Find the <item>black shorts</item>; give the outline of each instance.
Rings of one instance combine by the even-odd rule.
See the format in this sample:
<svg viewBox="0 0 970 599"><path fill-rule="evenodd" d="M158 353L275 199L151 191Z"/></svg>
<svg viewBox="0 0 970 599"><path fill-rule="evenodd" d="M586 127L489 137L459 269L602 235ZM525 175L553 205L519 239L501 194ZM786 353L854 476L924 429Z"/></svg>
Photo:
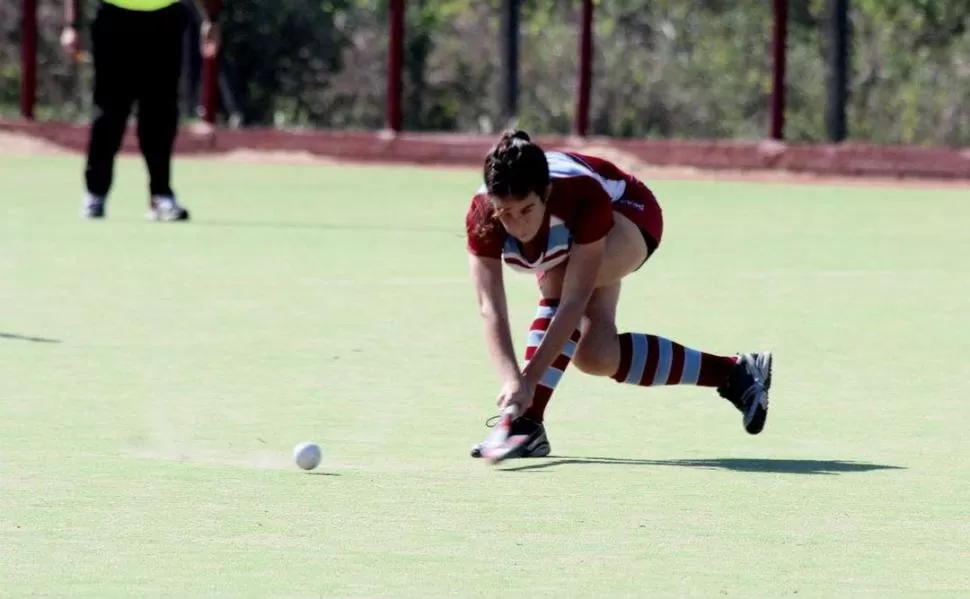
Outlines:
<svg viewBox="0 0 970 599"><path fill-rule="evenodd" d="M634 272L638 271L650 258L655 253L659 246L659 245L655 238L642 227L638 227L642 235L647 248L647 255L641 263L634 270Z"/></svg>

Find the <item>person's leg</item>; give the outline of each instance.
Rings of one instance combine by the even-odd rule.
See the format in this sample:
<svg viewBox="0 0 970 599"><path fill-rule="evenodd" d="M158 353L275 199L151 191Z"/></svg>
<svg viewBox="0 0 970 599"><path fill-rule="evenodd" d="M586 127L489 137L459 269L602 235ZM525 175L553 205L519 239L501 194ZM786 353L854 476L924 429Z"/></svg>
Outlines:
<svg viewBox="0 0 970 599"><path fill-rule="evenodd" d="M183 34L187 18L184 7L179 3L163 9L142 15L146 64L139 79L138 108L138 136L140 148L149 174L150 216L158 220L186 220L189 213L175 201L175 195L171 186L171 167L174 144L177 134L179 116L178 95L182 64Z"/></svg>
<svg viewBox="0 0 970 599"><path fill-rule="evenodd" d="M649 387L676 385L687 385L716 388L720 396L730 401L743 413L743 423L747 433L756 434L762 430L767 414L767 393L771 383L771 353L757 353L728 356L705 352L654 334L629 332L618 333L615 323L615 304L605 302L614 300L601 293L599 302L591 303L588 311L590 322L574 357L576 368L588 374L611 377L615 382Z"/></svg>
<svg viewBox="0 0 970 599"><path fill-rule="evenodd" d="M545 410L552 395L574 355L581 336L581 329L577 328L572 334L559 355L537 384L532 404L524 415L538 423L543 423ZM529 329L524 357L526 364L530 361L544 338L550 324L558 310L559 298L542 298L539 303L538 309Z"/></svg>
<svg viewBox="0 0 970 599"><path fill-rule="evenodd" d="M128 29L127 12L109 5L101 5L92 26L92 36L94 71L93 102L94 114L89 136L84 176L87 193L82 210L82 215L89 218L100 218L104 216L104 203L112 184L115 159L121 145L135 95L129 74L133 63L132 52L126 43Z"/></svg>
<svg viewBox="0 0 970 599"><path fill-rule="evenodd" d="M581 327L592 331L596 338L604 335L599 329L590 329L589 310L601 305L605 307L613 300L615 313L615 300L618 296L619 282L648 258L648 251L639 229L628 218L616 214L614 226L607 235L603 262ZM528 361L536 350L557 310L561 295L567 263L544 273L537 277L541 298L536 318L531 325L525 357ZM582 328L576 330L560 356L543 378L544 384L537 386L533 404L526 414L539 422L543 421L545 409L553 391L564 370L580 347L587 343L583 338ZM599 339L594 339L593 343L598 344Z"/></svg>
<svg viewBox="0 0 970 599"><path fill-rule="evenodd" d="M630 273L630 260L608 260L601 271L602 283L606 284L614 277L619 277L613 285L597 288L587 307L582 337L573 357L576 368L587 374L609 377L620 383L648 386L688 385L717 388L719 394L733 403L743 413L743 422L747 433L756 434L763 428L767 412L767 393L771 380L771 353L728 356L705 352L654 334L627 332L619 333L616 324L616 312L620 294L620 279ZM632 257L643 253L648 237L626 216L618 214L616 224L607 243L609 254Z"/></svg>
<svg viewBox="0 0 970 599"><path fill-rule="evenodd" d="M509 435L526 435L527 438L518 452L519 457L543 457L548 455L551 449L543 423L545 409L554 391L570 362L581 336L578 328L565 345L561 353L543 375L535 390L530 408L512 423ZM538 308L529 330L525 354L525 362L530 360L544 337L550 323L558 310L559 300L555 298L542 298L539 302ZM482 445L478 444L472 447L471 457L481 457Z"/></svg>

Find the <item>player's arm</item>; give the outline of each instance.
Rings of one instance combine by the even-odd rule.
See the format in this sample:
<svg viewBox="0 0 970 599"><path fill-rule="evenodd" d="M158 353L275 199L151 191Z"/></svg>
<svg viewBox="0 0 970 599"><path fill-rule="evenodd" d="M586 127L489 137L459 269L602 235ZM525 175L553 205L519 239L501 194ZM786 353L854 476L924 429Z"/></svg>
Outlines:
<svg viewBox="0 0 970 599"><path fill-rule="evenodd" d="M76 28L77 29L80 12L79 0L64 0L63 8L64 24L60 38L60 44L62 49L68 57L75 61L79 52L79 40Z"/></svg>
<svg viewBox="0 0 970 599"><path fill-rule="evenodd" d="M566 268L559 307L549 326L543 339L532 358L523 370L523 377L531 384L536 384L559 355L570 336L580 326L581 320L593 291L604 256L605 237L589 243L583 244L574 244Z"/></svg>
<svg viewBox="0 0 970 599"><path fill-rule="evenodd" d="M76 28L78 24L78 20L80 12L79 5L80 0L64 0L64 18L65 28Z"/></svg>
<svg viewBox="0 0 970 599"><path fill-rule="evenodd" d="M559 307L549 326L543 339L523 373L524 380L535 385L559 355L573 331L579 328L581 320L596 284L604 257L606 238L613 225L612 200L599 183L591 177L578 177L569 183L569 191L575 199L573 243L563 278Z"/></svg>
<svg viewBox="0 0 970 599"><path fill-rule="evenodd" d="M200 30L201 46L202 56L211 58L215 55L221 42L219 19L223 10L223 0L195 0L195 4L199 12L202 16L202 21Z"/></svg>
<svg viewBox="0 0 970 599"><path fill-rule="evenodd" d="M470 254L469 258L471 275L484 325L487 349L498 374L503 384L508 384L519 379L521 375L515 355L510 328L507 301L500 259L484 257Z"/></svg>

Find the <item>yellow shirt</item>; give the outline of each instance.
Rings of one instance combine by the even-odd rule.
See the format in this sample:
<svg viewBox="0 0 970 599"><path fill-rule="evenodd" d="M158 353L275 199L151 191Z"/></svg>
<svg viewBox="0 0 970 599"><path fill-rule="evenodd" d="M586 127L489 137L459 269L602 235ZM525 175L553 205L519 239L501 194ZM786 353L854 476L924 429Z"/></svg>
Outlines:
<svg viewBox="0 0 970 599"><path fill-rule="evenodd" d="M104 0L106 3L111 4L123 9L137 11L153 11L161 9L177 3L181 0Z"/></svg>

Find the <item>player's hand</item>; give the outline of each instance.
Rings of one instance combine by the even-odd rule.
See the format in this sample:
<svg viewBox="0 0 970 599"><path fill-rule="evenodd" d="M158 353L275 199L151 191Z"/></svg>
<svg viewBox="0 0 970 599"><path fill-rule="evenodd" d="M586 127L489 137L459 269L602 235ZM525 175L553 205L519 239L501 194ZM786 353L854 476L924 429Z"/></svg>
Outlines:
<svg viewBox="0 0 970 599"><path fill-rule="evenodd" d="M519 414L523 413L532 405L533 397L535 390L535 384L522 377L520 377L504 384L498 397L496 403L500 409L513 405L517 405Z"/></svg>
<svg viewBox="0 0 970 599"><path fill-rule="evenodd" d="M202 23L200 32L201 46L201 52L204 57L212 57L217 54L221 42L220 35L220 29L218 24L205 19Z"/></svg>
<svg viewBox="0 0 970 599"><path fill-rule="evenodd" d="M78 55L79 49L79 41L76 29L69 26L64 28L60 37L60 44L63 52L73 60Z"/></svg>

